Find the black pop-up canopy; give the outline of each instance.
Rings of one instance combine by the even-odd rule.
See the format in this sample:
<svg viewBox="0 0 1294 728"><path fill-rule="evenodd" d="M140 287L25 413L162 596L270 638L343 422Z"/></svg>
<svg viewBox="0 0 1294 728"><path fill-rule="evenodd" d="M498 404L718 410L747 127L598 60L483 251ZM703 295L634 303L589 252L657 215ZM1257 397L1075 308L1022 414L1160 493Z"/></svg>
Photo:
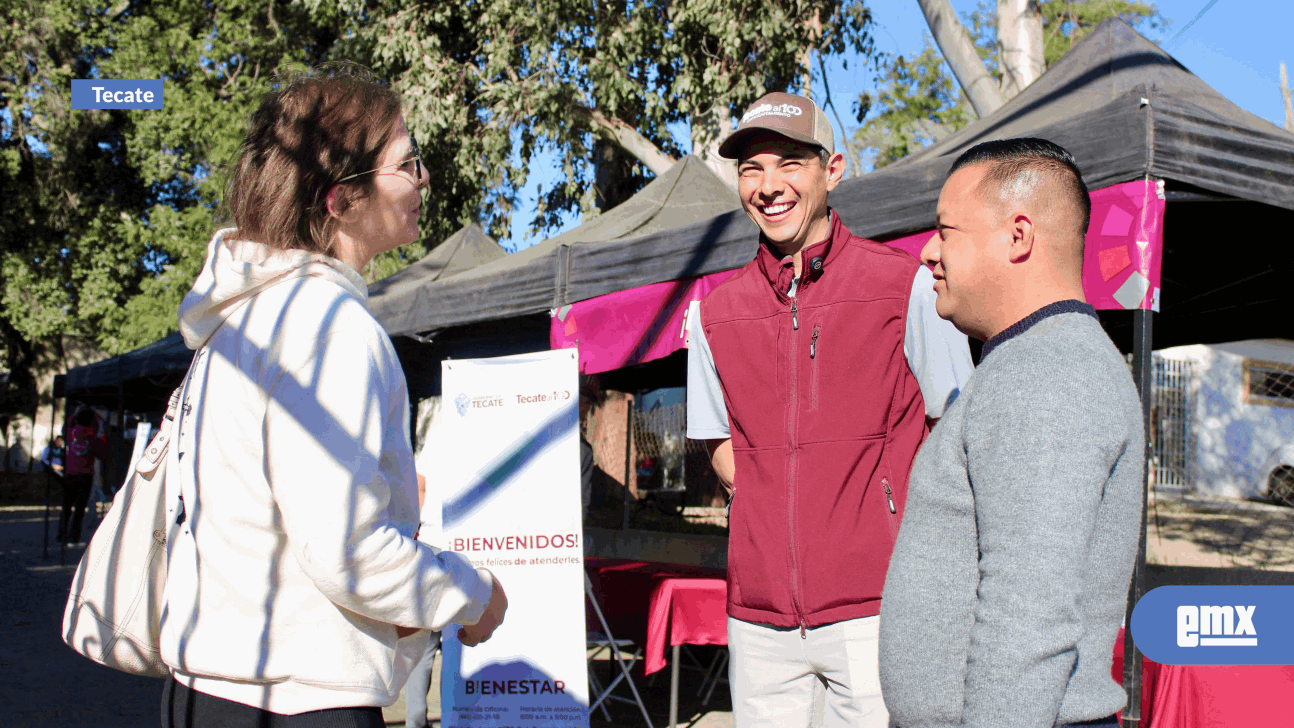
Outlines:
<svg viewBox="0 0 1294 728"><path fill-rule="evenodd" d="M575 228L507 257L454 277L442 279L421 289L421 308L399 315L377 315L390 335L415 334L463 325L544 313L563 304L639 285L740 266L745 260L732 259L725 268L702 270L709 265L707 230L723 231L735 220L745 221L741 228L746 238L753 240L754 228L740 211L736 195L700 159L688 155L625 202ZM689 251L696 253L691 260L678 260Z"/></svg>
<svg viewBox="0 0 1294 728"><path fill-rule="evenodd" d="M159 340L121 355L88 365L69 369L62 379L62 389L54 394L95 406L117 409L124 400L133 411L143 412L164 410L171 392L179 385L192 360L193 351L188 348L179 332L175 332Z"/></svg>
<svg viewBox="0 0 1294 728"><path fill-rule="evenodd" d="M874 173L841 182L829 201L854 233L883 240L933 227L937 195L956 156L980 141L1017 136L1039 136L1060 144L1075 154L1090 189L1149 177L1165 180L1170 204L1166 217L1161 316L1156 319L1157 346L1259 337L1293 337L1281 284L1291 264L1264 253L1265 242L1287 234L1294 209L1294 136L1234 105L1125 23L1112 18L1102 23L1039 79L996 112L915 155ZM626 230L615 241L567 243L560 237L464 275L440 280L426 288L425 307L388 329L395 336L542 313L567 304L642 285L733 269L752 259L757 242L755 226L736 209L680 225ZM1129 313L1114 311L1105 316L1113 337L1125 351L1131 347ZM687 199L702 203L707 195L730 195L714 183L688 182ZM682 188L686 166L656 180Z"/></svg>
<svg viewBox="0 0 1294 728"><path fill-rule="evenodd" d="M391 336L403 365L412 398L419 398L440 393L440 361L449 358L487 357L549 349L549 311L574 286L593 284L620 291L641 276L643 268L653 266L668 281L677 265L671 248L660 248L660 260L645 260L638 241L655 238L740 207L735 194L700 159L688 155L625 202L575 228L505 258L478 267L460 275L421 283L403 295L414 305L402 308L369 306ZM588 281L562 281L555 272L566 269L572 259L578 268L592 272Z"/></svg>
<svg viewBox="0 0 1294 728"><path fill-rule="evenodd" d="M388 329L400 327L400 322L416 315L417 311L427 307L429 301L426 293L430 284L456 275L507 256L506 251L477 225L469 224L452 235L420 260L369 287L369 311Z"/></svg>

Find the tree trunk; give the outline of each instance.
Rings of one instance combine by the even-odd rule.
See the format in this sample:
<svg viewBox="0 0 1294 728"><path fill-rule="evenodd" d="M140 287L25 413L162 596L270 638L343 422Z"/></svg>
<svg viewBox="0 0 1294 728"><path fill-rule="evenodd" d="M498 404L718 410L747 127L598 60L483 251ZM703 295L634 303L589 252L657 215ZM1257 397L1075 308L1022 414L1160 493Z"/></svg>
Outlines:
<svg viewBox="0 0 1294 728"><path fill-rule="evenodd" d="M1280 62L1280 85L1285 114L1285 128L1292 133L1294 133L1294 107L1291 102L1291 92L1288 84L1286 68L1284 62Z"/></svg>
<svg viewBox="0 0 1294 728"><path fill-rule="evenodd" d="M1036 0L997 0L997 33L1000 46L1003 70L1002 91L1004 98L1012 98L1038 78L1045 71L1045 60L1041 10Z"/></svg>
<svg viewBox="0 0 1294 728"><path fill-rule="evenodd" d="M605 139L613 142L640 161L655 175L661 175L671 167L677 160L662 151L652 142L628 124L614 117L608 118L596 109L588 112L595 131Z"/></svg>
<svg viewBox="0 0 1294 728"><path fill-rule="evenodd" d="M720 144L732 134L731 115L727 105L717 104L708 113L692 116L690 132L692 144L692 153L703 161L729 187L736 191L737 181L736 168L733 161L719 156L718 151Z"/></svg>
<svg viewBox="0 0 1294 728"><path fill-rule="evenodd" d="M594 143L594 161L596 204L599 210L604 213L631 197L636 191L633 181L633 169L636 159L623 150L619 145L609 141L599 140Z"/></svg>
<svg viewBox="0 0 1294 728"><path fill-rule="evenodd" d="M985 67L967 31L957 18L949 0L916 0L924 14L943 55L970 101L978 117L983 118L1002 106L1004 101L996 83Z"/></svg>

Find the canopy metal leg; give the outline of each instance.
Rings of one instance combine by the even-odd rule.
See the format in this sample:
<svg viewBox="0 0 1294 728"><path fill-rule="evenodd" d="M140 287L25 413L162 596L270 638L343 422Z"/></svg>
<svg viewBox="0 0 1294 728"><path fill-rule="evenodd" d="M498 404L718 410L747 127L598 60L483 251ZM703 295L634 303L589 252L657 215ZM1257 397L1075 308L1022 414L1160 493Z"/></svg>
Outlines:
<svg viewBox="0 0 1294 728"><path fill-rule="evenodd" d="M1131 623L1134 607L1145 591L1147 524L1146 512L1148 481L1148 473L1144 468L1142 474L1143 498L1138 549L1125 612L1124 665L1123 685L1127 696L1127 704L1122 715L1124 728L1136 728L1141 725L1142 656L1132 636ZM1132 374L1141 399L1147 468L1150 468L1150 420L1153 397L1152 328L1152 311L1139 309L1134 312L1134 324Z"/></svg>

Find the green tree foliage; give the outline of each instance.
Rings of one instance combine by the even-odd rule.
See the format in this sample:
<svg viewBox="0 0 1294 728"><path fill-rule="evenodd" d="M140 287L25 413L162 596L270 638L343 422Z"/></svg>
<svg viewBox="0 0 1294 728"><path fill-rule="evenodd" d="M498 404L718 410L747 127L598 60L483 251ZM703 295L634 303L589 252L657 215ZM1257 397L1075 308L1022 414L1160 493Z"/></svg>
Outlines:
<svg viewBox="0 0 1294 728"><path fill-rule="evenodd" d="M174 330L177 306L199 269L212 231L219 226L227 167L246 129L246 118L281 69L345 57L369 65L396 84L405 99L406 121L419 141L432 177L422 218L423 240L435 244L467 222L482 222L496 237L505 234L529 163L543 149L557 153L562 182L543 192L536 230L551 227L566 211L593 211L599 168L617 170L604 195L611 202L630 194L687 147L670 129L710 127L717 137L731 129L731 114L768 90L799 86L813 54L871 53L870 15L863 0L346 0L340 3L321 0L0 0L0 328L11 385L31 391L29 370L41 346L67 335L83 337L112 355L150 342ZM72 78L164 78L164 111L85 111L69 109ZM372 282L426 253L426 245L416 244L378 256L365 273Z"/></svg>
<svg viewBox="0 0 1294 728"><path fill-rule="evenodd" d="M958 130L974 120L974 115L952 76L944 69L943 60L934 44L927 38L925 47L919 56L910 61L901 56L895 57L881 77L882 84L875 96L867 92L860 95L854 110L859 122L868 121L855 133L855 139L865 150L863 163L879 168L906 156Z"/></svg>
<svg viewBox="0 0 1294 728"><path fill-rule="evenodd" d="M854 109L861 126L853 134L867 161L879 168L918 150L961 128L975 119L973 110L933 44L927 39L925 48L916 59L909 61L902 56L891 57L878 78L879 90L861 94ZM1041 4L1046 66L1050 67L1103 20L1117 16L1143 31L1163 30L1169 24L1152 3L1123 0L1043 0ZM964 15L963 22L973 38L988 71L1001 83L1000 45L997 41L995 4L980 2L977 11Z"/></svg>
<svg viewBox="0 0 1294 728"><path fill-rule="evenodd" d="M1041 4L1043 22L1046 64L1049 68L1103 20L1110 17L1118 17L1145 32L1149 30L1165 30L1168 23L1153 3L1118 0L1051 0Z"/></svg>
<svg viewBox="0 0 1294 728"><path fill-rule="evenodd" d="M315 63L325 58L337 35L300 8L286 3L186 0L155 2L72 0L0 0L0 331L5 343L3 368L11 370L9 411L30 411L35 393L31 371L37 352L72 336L89 340L110 354L148 343L175 329L178 303L195 276L217 220L227 164L245 131L245 116L269 85L272 72L286 62ZM165 78L164 111L72 111L69 91L72 78Z"/></svg>
<svg viewBox="0 0 1294 728"><path fill-rule="evenodd" d="M433 166L441 176L433 185L431 225L442 225L445 235L474 216L497 236L506 230L530 160L543 148L557 153L562 183L542 193L534 230L550 227L567 211L593 212L596 198L594 148L608 143L637 163L638 184L680 154L685 146L670 131L670 125L713 123L716 135L724 134L731 115L765 92L795 87L805 72L809 52L871 54L870 14L862 0L486 0L448 3L436 0L349 7L357 52L367 43L373 67L397 81L408 102L407 121L417 137L435 141Z"/></svg>

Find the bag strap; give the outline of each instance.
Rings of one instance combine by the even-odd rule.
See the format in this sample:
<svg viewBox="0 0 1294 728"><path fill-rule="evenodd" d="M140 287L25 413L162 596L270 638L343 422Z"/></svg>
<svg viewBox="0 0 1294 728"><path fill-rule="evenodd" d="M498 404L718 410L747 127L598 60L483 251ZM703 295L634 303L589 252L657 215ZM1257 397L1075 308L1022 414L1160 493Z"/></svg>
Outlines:
<svg viewBox="0 0 1294 728"><path fill-rule="evenodd" d="M171 394L166 412L157 433L142 454L136 467L136 471L145 476L150 476L155 473L165 457L173 434L178 431L178 422L184 400L187 396L187 388L193 376L194 371L207 347L205 342L195 353L185 376L180 385Z"/></svg>

